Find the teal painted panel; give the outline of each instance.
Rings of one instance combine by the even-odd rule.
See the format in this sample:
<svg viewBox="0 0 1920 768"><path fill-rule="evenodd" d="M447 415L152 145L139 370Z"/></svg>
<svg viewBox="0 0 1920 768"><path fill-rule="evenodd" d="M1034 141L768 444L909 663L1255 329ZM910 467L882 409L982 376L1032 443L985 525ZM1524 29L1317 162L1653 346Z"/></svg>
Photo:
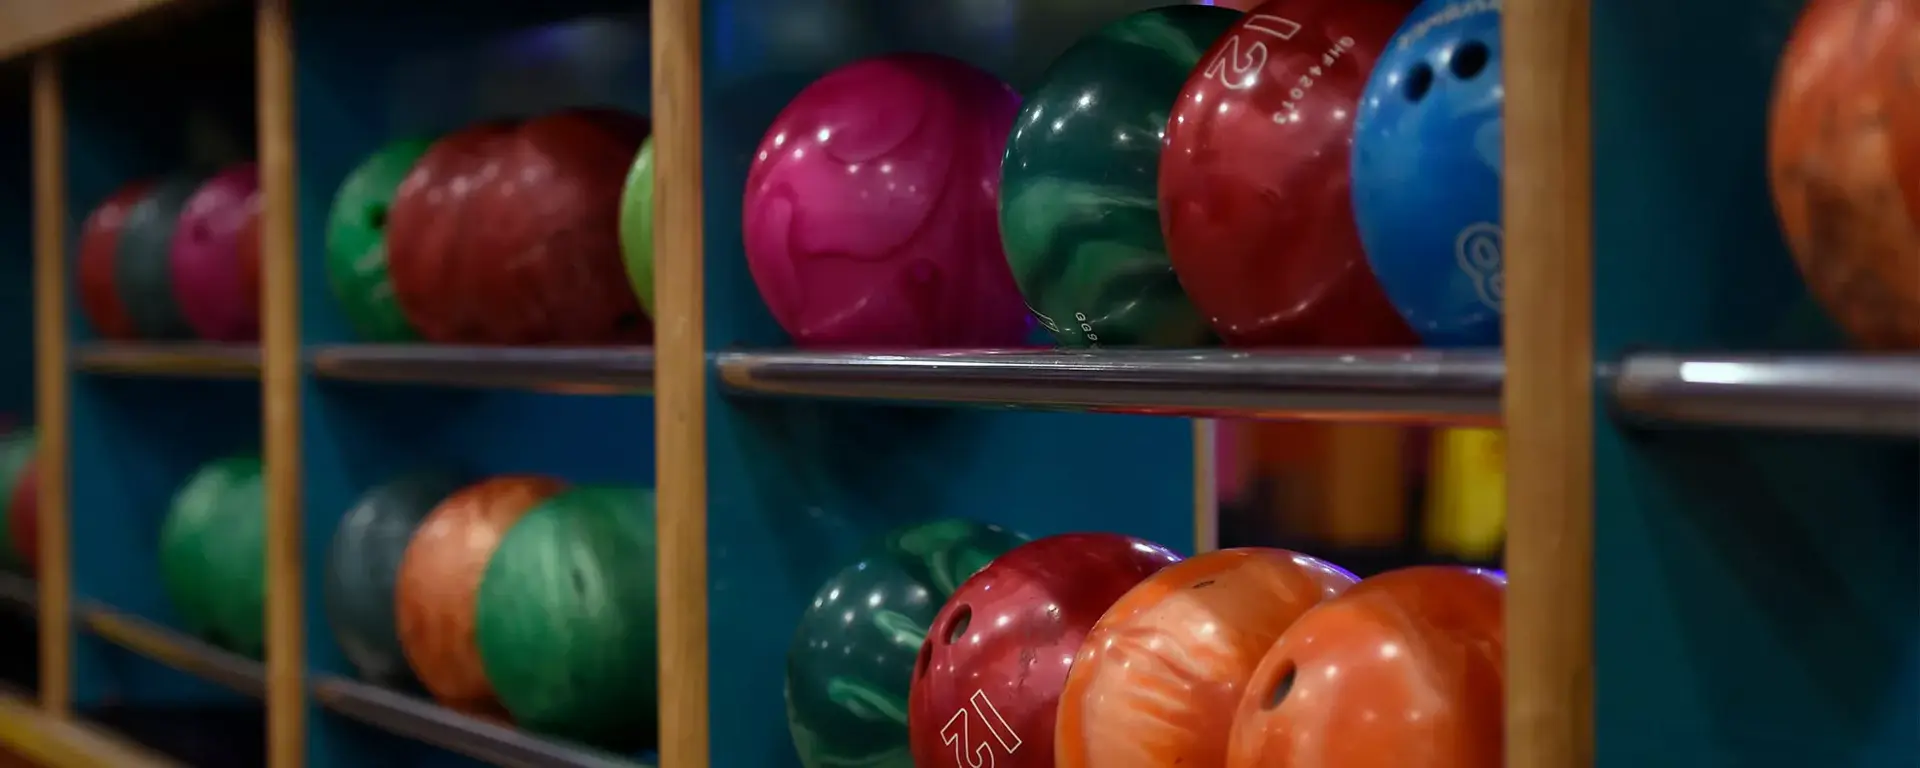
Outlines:
<svg viewBox="0 0 1920 768"><path fill-rule="evenodd" d="M1596 438L1596 731L1600 766L1920 766L1920 494L1920 452L1912 443L1707 430L1636 433L1617 425L1602 406ZM1774 220L1766 178L1766 111L1776 60L1800 4L1786 0L1711 0L1679 4L1647 0L1596 2L1593 13L1596 354L1604 361L1636 348L1768 350L1837 348L1839 336L1805 294Z"/></svg>

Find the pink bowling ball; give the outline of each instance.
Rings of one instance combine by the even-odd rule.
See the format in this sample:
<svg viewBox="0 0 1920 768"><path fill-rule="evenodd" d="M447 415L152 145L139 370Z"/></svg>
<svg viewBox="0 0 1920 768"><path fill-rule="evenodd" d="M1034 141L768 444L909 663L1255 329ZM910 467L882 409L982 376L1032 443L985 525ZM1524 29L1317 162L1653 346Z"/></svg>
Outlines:
<svg viewBox="0 0 1920 768"><path fill-rule="evenodd" d="M256 165L248 163L228 168L202 184L188 200L182 212L171 244L170 257L173 292L187 322L198 337L211 341L240 342L256 340L258 331L258 296L251 290L240 260L239 239L251 212L259 205Z"/></svg>
<svg viewBox="0 0 1920 768"><path fill-rule="evenodd" d="M998 229L999 164L1019 105L1018 95L993 76L958 60L926 54L901 54L868 59L837 69L807 87L784 108L764 137L749 172L743 208L745 249L751 274L773 316L799 346L943 348L1011 346L1023 343L1032 322L1004 255Z"/></svg>

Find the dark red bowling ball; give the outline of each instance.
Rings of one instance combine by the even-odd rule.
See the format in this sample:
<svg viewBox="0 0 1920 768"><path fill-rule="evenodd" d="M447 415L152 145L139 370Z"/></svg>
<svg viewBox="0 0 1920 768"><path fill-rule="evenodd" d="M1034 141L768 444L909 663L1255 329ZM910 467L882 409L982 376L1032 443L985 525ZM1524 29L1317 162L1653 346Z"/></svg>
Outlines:
<svg viewBox="0 0 1920 768"><path fill-rule="evenodd" d="M1061 690L1082 641L1104 612L1133 586L1181 558L1164 548L1133 538L1111 534L1086 533L1058 535L1033 541L1001 555L959 587L934 619L914 671L908 710L911 753L918 768L1053 768L1055 717Z"/></svg>
<svg viewBox="0 0 1920 768"><path fill-rule="evenodd" d="M485 339L496 344L647 342L652 330L628 281L619 240L620 203L627 173L649 131L646 120L613 110L564 110L521 124L499 151L498 176L478 189L467 202L464 225L472 228L471 268L477 271L474 300L486 309L477 315Z"/></svg>
<svg viewBox="0 0 1920 768"><path fill-rule="evenodd" d="M1352 210L1349 177L1353 117L1373 64L1413 5L1403 0L1271 0L1252 10L1215 43L1186 82L1169 121L1159 175L1160 212L1170 258L1184 290L1226 342L1236 346L1395 346L1417 341L1371 275Z"/></svg>
<svg viewBox="0 0 1920 768"><path fill-rule="evenodd" d="M500 150L512 137L512 124L486 122L440 138L424 154L399 186L387 214L389 275L396 299L404 314L425 340L442 343L468 344L485 343L481 314L487 310L476 301L478 272L465 263L474 228L463 218L465 202L487 181L498 176Z"/></svg>

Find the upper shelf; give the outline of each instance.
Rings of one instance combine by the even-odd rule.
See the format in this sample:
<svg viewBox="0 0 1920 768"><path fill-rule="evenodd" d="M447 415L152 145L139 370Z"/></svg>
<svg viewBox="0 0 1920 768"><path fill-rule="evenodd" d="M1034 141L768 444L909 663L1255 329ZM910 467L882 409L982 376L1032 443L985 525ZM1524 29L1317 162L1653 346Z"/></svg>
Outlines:
<svg viewBox="0 0 1920 768"><path fill-rule="evenodd" d="M124 376L150 376L229 379L258 379L261 371L261 351L257 345L198 342L92 342L76 345L71 357L74 369L90 373Z"/></svg>
<svg viewBox="0 0 1920 768"><path fill-rule="evenodd" d="M8 0L0 3L0 60L10 59L105 27L166 6L181 4L176 0Z"/></svg>
<svg viewBox="0 0 1920 768"><path fill-rule="evenodd" d="M651 391L654 367L653 349L646 347L486 347L419 344L389 345L328 345L310 350L307 361L315 376L327 379L470 387L522 389L578 394L644 394Z"/></svg>
<svg viewBox="0 0 1920 768"><path fill-rule="evenodd" d="M900 401L952 402L1201 417L1306 418L1319 420L1489 424L1497 422L1504 364L1497 351L1370 350L1364 351L1270 352L1211 350L995 350L937 353L826 353L783 351L729 351L715 357L722 380L731 390L753 394Z"/></svg>

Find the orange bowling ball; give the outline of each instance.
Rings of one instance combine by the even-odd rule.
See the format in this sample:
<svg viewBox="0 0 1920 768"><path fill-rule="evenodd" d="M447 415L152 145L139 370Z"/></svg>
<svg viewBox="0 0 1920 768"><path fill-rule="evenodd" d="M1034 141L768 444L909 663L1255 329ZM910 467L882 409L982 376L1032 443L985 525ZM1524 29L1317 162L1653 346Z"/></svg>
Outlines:
<svg viewBox="0 0 1920 768"><path fill-rule="evenodd" d="M1790 38L1776 78L1769 129L1769 172L1776 208L1796 260L1812 294L1857 342L1870 348L1920 350L1920 80L1920 4L1909 0L1814 0L1807 5Z"/></svg>
<svg viewBox="0 0 1920 768"><path fill-rule="evenodd" d="M1357 579L1336 565L1280 549L1244 548L1204 553L1164 569L1134 587L1106 612L1085 640L1072 666L1060 700L1055 739L1055 768L1222 768L1231 718L1256 667L1283 631L1308 609L1348 589Z"/></svg>
<svg viewBox="0 0 1920 768"><path fill-rule="evenodd" d="M1503 763L1505 575L1480 569L1428 566L1391 571L1368 579L1301 616L1269 651L1252 678L1234 716L1226 766L1232 768L1485 768Z"/></svg>
<svg viewBox="0 0 1920 768"><path fill-rule="evenodd" d="M501 476L471 485L446 498L425 518L405 549L396 579L396 622L403 653L421 683L442 704L462 712L505 720L506 716L483 672L474 634L477 590L490 559L507 531L533 507L564 488L562 481L536 476Z"/></svg>

